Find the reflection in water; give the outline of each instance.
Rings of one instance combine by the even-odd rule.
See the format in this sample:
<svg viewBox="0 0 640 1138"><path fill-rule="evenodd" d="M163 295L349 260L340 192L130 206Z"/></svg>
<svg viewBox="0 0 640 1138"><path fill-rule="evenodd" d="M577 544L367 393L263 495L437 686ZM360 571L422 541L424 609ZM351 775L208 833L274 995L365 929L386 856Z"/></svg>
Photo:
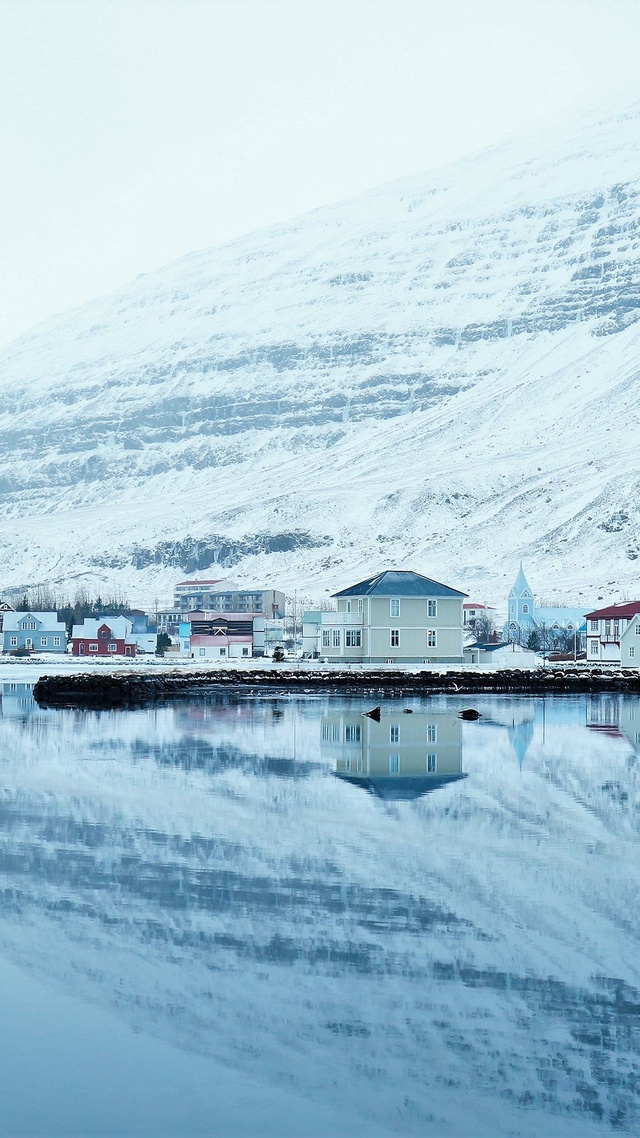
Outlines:
<svg viewBox="0 0 640 1138"><path fill-rule="evenodd" d="M462 725L457 713L434 709L427 712L417 711L409 715L398 705L382 716L380 722L346 709L329 711L322 719L322 741L321 754L335 764L337 776L364 788L384 799L413 799L466 776L462 773Z"/></svg>
<svg viewBox="0 0 640 1138"><path fill-rule="evenodd" d="M639 1131L640 970L635 914L639 882L640 783L636 763L635 699L541 700L483 697L479 723L461 723L456 699L413 700L411 716L387 700L378 724L362 716L360 701L220 697L132 712L40 711L25 686L3 685L0 733L0 954L55 991L74 992L88 1009L102 1005L145 1037L164 1040L186 1056L198 1053L280 1091L285 1104L298 1103L295 1132L305 1138L321 1105L331 1102L347 1133L438 1135L583 1135ZM25 1111L58 1093L41 1072ZM368 787L373 794L351 793L345 780ZM282 1129L284 1117L272 1116L272 1132ZM230 1122L224 1138L245 1133Z"/></svg>

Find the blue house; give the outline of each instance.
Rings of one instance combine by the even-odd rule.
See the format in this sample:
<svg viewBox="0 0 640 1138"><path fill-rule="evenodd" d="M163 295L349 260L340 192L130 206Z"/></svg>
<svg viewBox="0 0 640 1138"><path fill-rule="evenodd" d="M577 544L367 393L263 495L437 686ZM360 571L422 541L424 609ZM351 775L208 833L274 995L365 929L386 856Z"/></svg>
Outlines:
<svg viewBox="0 0 640 1138"><path fill-rule="evenodd" d="M59 622L57 612L5 612L2 632L4 653L11 653L20 650L26 650L36 653L65 653L67 645L66 629L65 622Z"/></svg>

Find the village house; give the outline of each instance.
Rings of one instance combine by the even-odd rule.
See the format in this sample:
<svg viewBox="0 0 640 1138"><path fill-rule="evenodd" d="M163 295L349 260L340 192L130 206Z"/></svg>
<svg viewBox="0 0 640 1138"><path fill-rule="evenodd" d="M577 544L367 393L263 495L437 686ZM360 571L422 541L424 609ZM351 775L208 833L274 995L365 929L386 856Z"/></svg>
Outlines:
<svg viewBox="0 0 640 1138"><path fill-rule="evenodd" d="M465 593L411 571L401 570L388 570L334 594L338 611L321 613L321 656L329 662L409 665L432 664L463 664L463 626L462 605Z"/></svg>
<svg viewBox="0 0 640 1138"><path fill-rule="evenodd" d="M178 632L181 655L213 659L261 657L271 653L276 644L282 644L284 632L282 622L269 620L261 613L244 613L222 614L214 612L195 611L186 614L186 619L180 622Z"/></svg>
<svg viewBox="0 0 640 1138"><path fill-rule="evenodd" d="M279 590L255 588L241 590L235 582L226 579L184 580L174 586L174 601L171 609L158 612L158 630L175 634L179 624L187 619L190 611L197 611L211 613L222 613L229 616L240 614L250 615L261 615L268 619L283 619L285 615L285 594Z"/></svg>
<svg viewBox="0 0 640 1138"><path fill-rule="evenodd" d="M495 609L490 606L476 602L465 602L463 605L463 622L465 630L473 631L478 623L487 625L491 623L495 615Z"/></svg>
<svg viewBox="0 0 640 1138"><path fill-rule="evenodd" d="M73 655L83 657L117 656L134 657L138 649L136 635L133 634L133 621L123 616L108 616L97 618L86 618L82 624L73 625L71 643Z"/></svg>
<svg viewBox="0 0 640 1138"><path fill-rule="evenodd" d="M14 608L7 602L0 602L0 634L3 630L3 626L4 616L7 613L11 613L15 612Z"/></svg>
<svg viewBox="0 0 640 1138"><path fill-rule="evenodd" d="M3 615L2 635L3 639L3 651L9 654L18 651L65 653L67 645L66 628L64 622L59 622L57 612L16 612L4 610Z"/></svg>
<svg viewBox="0 0 640 1138"><path fill-rule="evenodd" d="M538 656L536 652L523 646L515 641L507 643L501 642L473 642L464 646L464 653L465 663L478 666L487 669L510 668L521 668L525 669L536 668L538 661Z"/></svg>
<svg viewBox="0 0 640 1138"><path fill-rule="evenodd" d="M612 663L625 667L639 668L640 664L640 601L634 601L609 606L586 614L587 628L587 662L606 664Z"/></svg>

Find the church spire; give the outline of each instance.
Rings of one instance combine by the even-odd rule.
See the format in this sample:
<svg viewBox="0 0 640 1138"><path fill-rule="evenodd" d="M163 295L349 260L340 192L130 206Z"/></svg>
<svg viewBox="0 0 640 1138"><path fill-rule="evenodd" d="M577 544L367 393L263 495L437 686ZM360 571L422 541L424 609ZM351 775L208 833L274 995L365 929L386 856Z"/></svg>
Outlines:
<svg viewBox="0 0 640 1138"><path fill-rule="evenodd" d="M528 597L532 597L532 592L524 573L522 561L521 560L518 573L510 594L520 599L524 595Z"/></svg>

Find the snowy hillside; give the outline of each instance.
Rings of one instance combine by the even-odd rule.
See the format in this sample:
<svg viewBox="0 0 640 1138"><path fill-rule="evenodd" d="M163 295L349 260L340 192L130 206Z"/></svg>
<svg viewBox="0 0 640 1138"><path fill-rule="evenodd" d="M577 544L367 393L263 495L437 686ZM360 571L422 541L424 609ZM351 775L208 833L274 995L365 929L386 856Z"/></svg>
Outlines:
<svg viewBox="0 0 640 1138"><path fill-rule="evenodd" d="M586 598L635 595L640 548L638 411L640 359L640 107L639 102L620 112L482 152L428 175L406 179L144 275L116 294L40 326L0 355L0 519L4 588L44 581L124 586L138 602L169 599L175 578L220 561L235 578L319 596L385 566L406 565L464 588L477 598L501 603L522 557L539 592Z"/></svg>

